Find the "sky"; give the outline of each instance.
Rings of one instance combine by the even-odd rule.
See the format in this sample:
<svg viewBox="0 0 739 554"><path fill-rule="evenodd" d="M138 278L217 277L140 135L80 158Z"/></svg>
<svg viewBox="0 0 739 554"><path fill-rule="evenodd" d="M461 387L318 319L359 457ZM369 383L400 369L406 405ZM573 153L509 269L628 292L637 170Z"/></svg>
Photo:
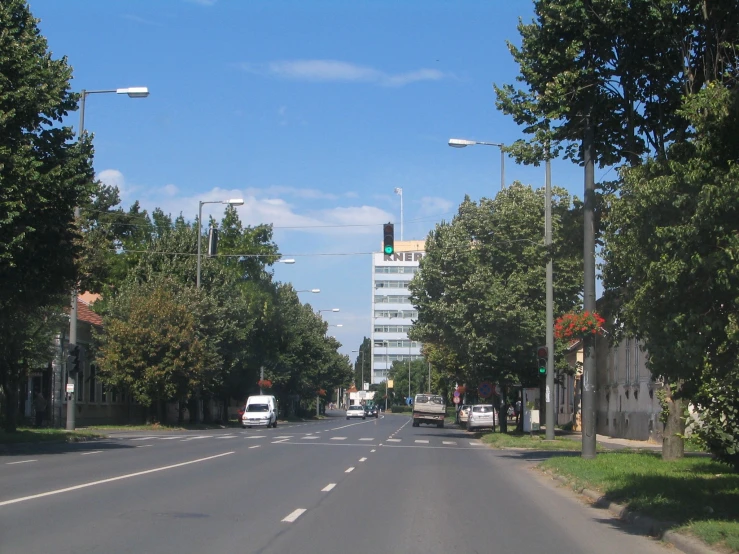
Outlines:
<svg viewBox="0 0 739 554"><path fill-rule="evenodd" d="M492 145L450 149L448 139L457 138L508 144L524 136L513 120L496 109L493 84L515 83L518 71L505 42L519 43L518 20L531 21L533 4L525 0L406 0L156 0L30 0L31 9L55 59L65 55L73 69L72 88L77 91L147 86L151 96L140 100L110 93L87 96L84 128L94 134L96 175L104 182L119 186L125 210L137 199L150 212L156 207L194 221L199 202L244 198L245 204L237 209L244 225L272 224L279 252L296 263L274 265L275 280L291 283L297 290L320 288L321 294L301 293L301 299L319 310L339 308L339 312L322 313L331 326L328 331L342 343L341 352L351 356L371 330L371 252L381 250L382 223L394 222L400 239L400 198L393 189L403 188L403 239L424 239L437 223L450 220L466 194L475 200L492 197L500 190L500 150ZM582 198L583 170L570 162L555 160L552 165L552 183ZM544 185L544 167L521 166L506 158L506 184L516 180L538 188ZM204 215L222 216L223 205L204 205ZM67 123L77 128L79 114L74 112Z"/></svg>

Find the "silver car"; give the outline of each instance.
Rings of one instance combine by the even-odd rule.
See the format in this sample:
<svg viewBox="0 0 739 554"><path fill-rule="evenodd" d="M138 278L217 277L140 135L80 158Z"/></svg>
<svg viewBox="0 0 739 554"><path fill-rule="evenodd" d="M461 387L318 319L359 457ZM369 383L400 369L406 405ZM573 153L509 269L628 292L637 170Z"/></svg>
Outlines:
<svg viewBox="0 0 739 554"><path fill-rule="evenodd" d="M495 424L495 412L492 405L473 405L469 413L467 424L467 429L470 430L482 428L494 428Z"/></svg>
<svg viewBox="0 0 739 554"><path fill-rule="evenodd" d="M469 405L462 405L459 410L457 414L457 421L462 427L466 426L468 419L469 413L471 406Z"/></svg>
<svg viewBox="0 0 739 554"><path fill-rule="evenodd" d="M346 418L347 420L351 418L357 418L366 419L366 414L364 406L356 404L356 405L349 406L346 412Z"/></svg>

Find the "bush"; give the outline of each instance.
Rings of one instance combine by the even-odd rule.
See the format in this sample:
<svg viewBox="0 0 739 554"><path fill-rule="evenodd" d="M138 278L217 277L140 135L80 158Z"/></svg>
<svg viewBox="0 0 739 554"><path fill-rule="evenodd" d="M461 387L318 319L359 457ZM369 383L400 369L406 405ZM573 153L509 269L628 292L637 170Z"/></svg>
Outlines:
<svg viewBox="0 0 739 554"><path fill-rule="evenodd" d="M705 379L701 387L695 403L698 408L700 422L695 431L698 436L715 458L739 470L739 396L737 392L739 388L739 371L735 370L722 378L713 377Z"/></svg>
<svg viewBox="0 0 739 554"><path fill-rule="evenodd" d="M412 411L412 407L410 406L392 406L391 408L391 412L394 413L411 413Z"/></svg>

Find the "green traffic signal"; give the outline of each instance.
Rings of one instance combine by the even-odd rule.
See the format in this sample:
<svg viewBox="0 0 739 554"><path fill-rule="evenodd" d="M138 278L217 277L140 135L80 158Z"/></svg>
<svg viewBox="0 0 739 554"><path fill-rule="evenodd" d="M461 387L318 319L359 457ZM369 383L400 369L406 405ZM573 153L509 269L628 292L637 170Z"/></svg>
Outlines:
<svg viewBox="0 0 739 554"><path fill-rule="evenodd" d="M541 364L539 368L539 372L541 375L545 375L547 371L546 366L546 365L541 366Z"/></svg>
<svg viewBox="0 0 739 554"><path fill-rule="evenodd" d="M547 367L548 349L545 345L537 349L538 367L540 375L547 375Z"/></svg>
<svg viewBox="0 0 739 554"><path fill-rule="evenodd" d="M394 253L394 226L391 222L383 225L383 250L385 255L390 255Z"/></svg>
<svg viewBox="0 0 739 554"><path fill-rule="evenodd" d="M390 255L393 254L394 251L393 246L389 245L388 245L384 247L384 252L386 255Z"/></svg>

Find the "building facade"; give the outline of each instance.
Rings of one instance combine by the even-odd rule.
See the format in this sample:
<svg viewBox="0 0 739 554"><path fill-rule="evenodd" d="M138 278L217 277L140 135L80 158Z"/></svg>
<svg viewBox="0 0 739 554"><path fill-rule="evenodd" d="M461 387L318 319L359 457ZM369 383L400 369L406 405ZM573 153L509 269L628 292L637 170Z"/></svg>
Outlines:
<svg viewBox="0 0 739 554"><path fill-rule="evenodd" d="M413 321L419 317L411 303L408 285L419 269L420 261L425 254L424 241L395 241L395 253L388 256L382 253L373 253L372 258L372 295L371 308L372 318L371 343L372 347L371 382L377 385L386 379L393 362L421 359L421 343L409 339L408 334Z"/></svg>

